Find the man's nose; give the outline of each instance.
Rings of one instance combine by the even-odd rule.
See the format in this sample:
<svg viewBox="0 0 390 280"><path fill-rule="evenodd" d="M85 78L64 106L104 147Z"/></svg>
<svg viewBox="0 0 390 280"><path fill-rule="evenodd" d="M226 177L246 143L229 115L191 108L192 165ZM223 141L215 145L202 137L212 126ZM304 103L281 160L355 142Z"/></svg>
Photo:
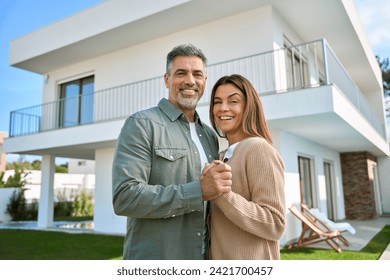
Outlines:
<svg viewBox="0 0 390 280"><path fill-rule="evenodd" d="M191 85L195 84L195 80L194 76L190 73L191 74L186 75L186 79L185 80L186 84L190 84Z"/></svg>

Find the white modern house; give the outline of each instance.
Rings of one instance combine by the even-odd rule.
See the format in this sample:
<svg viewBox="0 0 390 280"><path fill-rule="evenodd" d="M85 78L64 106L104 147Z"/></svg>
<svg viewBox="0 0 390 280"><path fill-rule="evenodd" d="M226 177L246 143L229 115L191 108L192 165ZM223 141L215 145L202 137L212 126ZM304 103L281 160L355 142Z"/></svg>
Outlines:
<svg viewBox="0 0 390 280"><path fill-rule="evenodd" d="M111 169L116 140L125 119L133 112L156 105L160 98L168 96L163 81L166 54L177 44L192 43L203 50L209 61L207 87L198 109L203 120L208 121L209 98L212 85L221 75L239 73L251 80L259 92L272 133L274 144L285 161L286 195L286 206L302 202L320 208L332 220L374 218L383 213L390 213L390 156L380 69L362 27L352 0L163 0L149 0L147 4L139 0L110 0L11 41L10 64L15 67L42 74L44 87L41 104L12 112L9 134L2 147L6 153L42 155L42 186L38 223L39 227L50 227L52 223L54 159L60 157L95 160L95 231L110 233L125 233L125 218L114 215L112 204ZM288 225L282 244L298 236L302 224L287 211Z"/></svg>

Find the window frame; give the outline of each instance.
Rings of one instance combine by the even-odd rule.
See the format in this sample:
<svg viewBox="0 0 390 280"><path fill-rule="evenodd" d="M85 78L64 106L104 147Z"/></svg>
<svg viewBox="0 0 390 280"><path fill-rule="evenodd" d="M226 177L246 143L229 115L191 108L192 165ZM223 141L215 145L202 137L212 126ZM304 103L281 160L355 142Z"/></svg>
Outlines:
<svg viewBox="0 0 390 280"><path fill-rule="evenodd" d="M58 119L57 123L59 128L76 126L93 122L94 93L95 79L94 74L86 76L71 80L69 80L59 84L59 110ZM66 87L72 84L78 86L78 92L72 97L67 96L69 91L66 91ZM92 85L92 91L85 91L85 85ZM74 123L70 123L71 120Z"/></svg>

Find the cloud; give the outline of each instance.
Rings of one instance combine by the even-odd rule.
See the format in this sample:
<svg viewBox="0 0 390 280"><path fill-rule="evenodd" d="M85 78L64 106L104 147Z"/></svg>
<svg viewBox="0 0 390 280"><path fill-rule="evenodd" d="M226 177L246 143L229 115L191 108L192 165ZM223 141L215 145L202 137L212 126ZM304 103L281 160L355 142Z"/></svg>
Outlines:
<svg viewBox="0 0 390 280"><path fill-rule="evenodd" d="M390 1L376 0L355 0L355 4L360 18L362 22L366 32L369 40L371 44L374 49L378 49L390 51L390 12Z"/></svg>

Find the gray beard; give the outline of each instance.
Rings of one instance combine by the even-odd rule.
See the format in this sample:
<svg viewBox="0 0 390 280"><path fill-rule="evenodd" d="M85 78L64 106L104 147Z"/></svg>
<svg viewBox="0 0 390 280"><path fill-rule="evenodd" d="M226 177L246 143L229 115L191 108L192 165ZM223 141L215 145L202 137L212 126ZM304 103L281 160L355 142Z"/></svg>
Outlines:
<svg viewBox="0 0 390 280"><path fill-rule="evenodd" d="M182 96L178 96L177 101L177 103L181 106L186 109L195 109L199 100L198 98L186 98Z"/></svg>

